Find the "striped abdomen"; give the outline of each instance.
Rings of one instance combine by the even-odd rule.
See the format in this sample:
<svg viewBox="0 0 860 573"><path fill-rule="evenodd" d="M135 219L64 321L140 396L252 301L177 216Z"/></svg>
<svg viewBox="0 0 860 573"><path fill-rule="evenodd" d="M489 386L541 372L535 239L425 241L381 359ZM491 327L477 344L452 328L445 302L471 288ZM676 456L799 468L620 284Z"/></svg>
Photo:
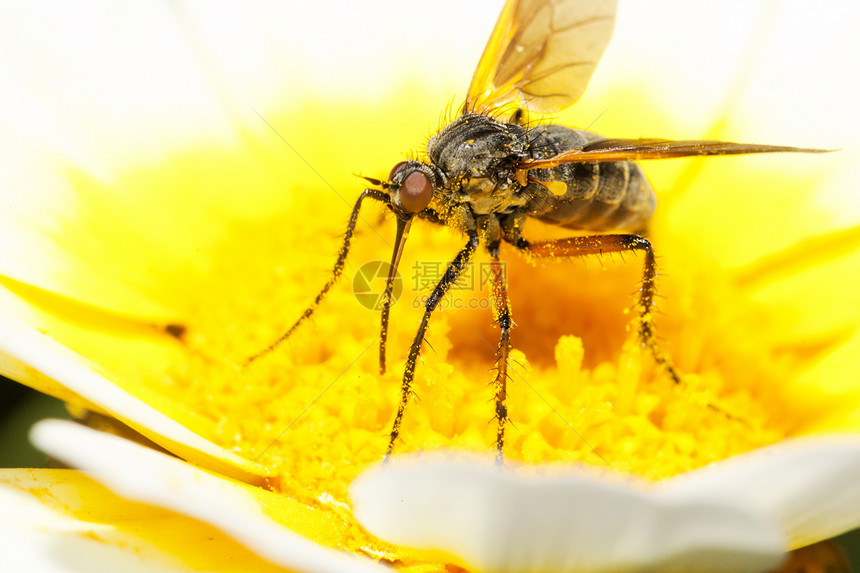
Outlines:
<svg viewBox="0 0 860 573"><path fill-rule="evenodd" d="M569 228L598 231L641 231L656 208L656 196L637 163L622 161L598 163L569 163L546 169L536 169L529 172L532 181L522 192L529 198L524 208L527 215L549 223ZM598 134L557 125L548 125L529 130L530 141L529 154L532 158L547 158L569 149L578 149L591 142L603 139Z"/></svg>

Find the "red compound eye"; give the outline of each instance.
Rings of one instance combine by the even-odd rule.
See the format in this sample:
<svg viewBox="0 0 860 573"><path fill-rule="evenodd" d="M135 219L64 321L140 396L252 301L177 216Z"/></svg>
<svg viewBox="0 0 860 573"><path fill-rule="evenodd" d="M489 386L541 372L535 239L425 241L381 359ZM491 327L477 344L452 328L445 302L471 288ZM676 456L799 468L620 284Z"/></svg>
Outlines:
<svg viewBox="0 0 860 573"><path fill-rule="evenodd" d="M405 161L401 161L396 164L392 169L389 175L388 180L388 181L392 181L394 178L396 174L407 162Z"/></svg>
<svg viewBox="0 0 860 573"><path fill-rule="evenodd" d="M431 200L433 192L431 183L427 175L420 171L414 171L407 175L401 186L399 197L401 204L405 210L414 213L421 211L428 206Z"/></svg>

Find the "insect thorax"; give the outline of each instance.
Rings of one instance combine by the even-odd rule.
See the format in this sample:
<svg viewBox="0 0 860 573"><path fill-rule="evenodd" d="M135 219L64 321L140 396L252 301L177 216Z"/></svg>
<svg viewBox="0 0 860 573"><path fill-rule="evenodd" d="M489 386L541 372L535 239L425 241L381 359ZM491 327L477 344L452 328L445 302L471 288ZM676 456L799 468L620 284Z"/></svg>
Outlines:
<svg viewBox="0 0 860 573"><path fill-rule="evenodd" d="M514 178L517 161L527 156L528 140L526 130L519 125L503 123L485 115L467 114L456 119L430 139L427 148L428 157L446 176L448 183L442 191L448 201L460 204L468 204L475 215L494 214L504 214L525 204L525 199L517 195L521 187Z"/></svg>

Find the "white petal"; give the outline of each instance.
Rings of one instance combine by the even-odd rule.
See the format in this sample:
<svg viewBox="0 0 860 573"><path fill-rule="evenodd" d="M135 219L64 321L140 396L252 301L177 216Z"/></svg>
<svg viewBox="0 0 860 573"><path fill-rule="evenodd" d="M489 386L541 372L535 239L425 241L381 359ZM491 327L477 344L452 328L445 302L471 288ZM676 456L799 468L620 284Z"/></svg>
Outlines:
<svg viewBox="0 0 860 573"><path fill-rule="evenodd" d="M768 517L779 525L793 547L803 546L839 535L860 526L860 438L845 435L792 441L761 449L697 471L687 473L667 482L663 494L665 498L680 501L708 495L713 498L747 506Z"/></svg>
<svg viewBox="0 0 860 573"><path fill-rule="evenodd" d="M0 239L3 245L0 270L4 275L57 292L69 293L62 280L69 275L67 245L55 235L60 222L77 208L81 199L70 181L71 173L84 173L103 183L112 182L119 170L141 165L159 165L169 151L203 139L228 145L239 139L219 98L208 83L169 6L157 3L124 3L121 7L107 1L76 5L40 0L33 2L5 2L0 5L0 49L6 55L0 80L0 156L5 157L0 169L0 196L4 197L0 215ZM88 302L119 311L133 308L142 316L171 317L169 310L144 296L129 294L132 284L119 283L116 288L124 295L116 297L110 289L81 289L72 292Z"/></svg>
<svg viewBox="0 0 860 573"><path fill-rule="evenodd" d="M142 543L133 547L112 545L105 542L99 537L110 534L110 527L104 527L99 524L82 522L49 510L32 496L11 488L0 487L0 554L4 571L19 573L79 573L83 571L114 571L126 573L152 573L189 571L177 563L172 564L172 557Z"/></svg>
<svg viewBox="0 0 860 573"><path fill-rule="evenodd" d="M51 420L36 424L30 437L40 449L77 468L94 472L92 477L116 493L129 499L167 508L212 524L271 562L301 572L389 572L387 568L375 564L367 560L326 549L291 531L266 517L252 496L239 485L197 469L180 460L116 437L66 422Z"/></svg>
<svg viewBox="0 0 860 573"><path fill-rule="evenodd" d="M67 389L103 409L172 452L187 458L188 450L193 450L194 460L208 468L250 483L260 483L267 473L266 469L212 443L122 389L90 368L84 359L57 342L8 316L4 316L0 322L0 371L17 380L27 382L36 377L46 377L61 384Z"/></svg>
<svg viewBox="0 0 860 573"><path fill-rule="evenodd" d="M735 502L709 499L707 494L677 502L656 494L654 489L639 481L612 479L585 471L536 477L516 476L479 463L441 459L417 461L398 459L396 464L371 470L354 482L351 492L357 518L372 533L392 543L455 554L468 566L487 572L533 571L538 572L644 570L713 571L760 571L777 565L785 551L784 539L767 519Z"/></svg>

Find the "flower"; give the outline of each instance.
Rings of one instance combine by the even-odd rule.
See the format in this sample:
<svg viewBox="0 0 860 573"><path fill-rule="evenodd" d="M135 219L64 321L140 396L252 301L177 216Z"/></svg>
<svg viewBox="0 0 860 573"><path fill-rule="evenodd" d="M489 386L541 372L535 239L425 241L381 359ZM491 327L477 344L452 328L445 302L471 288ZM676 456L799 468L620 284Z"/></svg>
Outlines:
<svg viewBox="0 0 860 573"><path fill-rule="evenodd" d="M334 82L335 45L364 46L372 24L283 14L216 13L183 6L168 20L158 7L141 7L132 15L65 14L58 8L34 31L21 25L17 40L37 56L48 37L61 42L48 61L26 66L12 92L20 134L5 189L31 188L33 194L9 193L4 229L19 247L1 260L4 312L1 347L6 374L106 419L114 430L155 444L187 463L103 435L56 425L43 426L33 435L42 448L78 468L96 470L122 500L74 472L49 470L6 472L11 504L33 512L30 494L88 536L148 555L162 567L212 567L213 554L262 568L259 558L293 570L376 569L369 559L349 559L330 550L342 549L416 571L439 568L438 556L380 541L361 528L350 510L349 484L383 455L399 386L400 368L418 316L413 270L448 261L463 241L458 235L415 226L402 264L407 285L391 319L389 373L379 377L374 349L376 316L358 304L347 279L331 292L310 323L277 350L245 367L245 360L277 338L326 281L351 203L360 187L352 171L382 178L463 84L421 77L439 70L411 64L403 81L387 79L412 52L397 53L388 71L374 57L371 93L309 92L303 82ZM684 478L691 470L792 437L857 428L856 335L855 253L852 210L835 211L803 195L813 190L841 206L840 181L823 176L851 172L856 133L832 118L844 91L777 82L781 78L821 73L795 53L774 55L772 43L750 52L734 37L759 38L746 12L717 14L737 26L721 43L762 57L747 78L787 101L805 102L804 93L828 99L827 107L794 105L789 123L782 107L717 94L733 81L728 68L686 69L682 83L656 73L682 64L725 28L706 22L684 49L661 53L668 66L637 76L652 47L634 32L660 14L622 6L616 39L585 98L561 120L620 136L759 138L796 145L848 148L844 154L718 159L646 167L663 201L650 233L659 254L663 346L684 374L685 388L676 388L637 346L624 309L639 277L639 264L544 265L537 269L505 251L516 327L507 457L532 464L583 463L655 480ZM454 448L489 454L494 435L488 389L496 335L485 308L434 315L415 390L421 400L409 406L395 460L408 451ZM762 560L771 563L782 550L838 533L820 528L800 538L768 507L743 513L744 524L764 533ZM391 224L371 209L362 215L346 276L390 253ZM821 446L808 455L840 478L854 466L831 465L834 450ZM702 117L724 100L739 123L709 125ZM401 37L383 45L419 46L417 26L393 26ZM130 530L120 521L125 510L151 517L152 528ZM856 507L848 502L833 510L844 530L856 524ZM197 543L164 540L161 522L196 536ZM462 290L449 300L477 307L487 298L481 291ZM437 63L449 42L421 46ZM486 30L463 29L483 42L494 17L484 15ZM772 113L778 127L760 121L750 110ZM458 563L494 570L464 553ZM779 57L793 62L792 74L781 74ZM556 229L532 227L528 233L550 236ZM530 550L554 564L555 553ZM376 532L372 505L366 526Z"/></svg>

